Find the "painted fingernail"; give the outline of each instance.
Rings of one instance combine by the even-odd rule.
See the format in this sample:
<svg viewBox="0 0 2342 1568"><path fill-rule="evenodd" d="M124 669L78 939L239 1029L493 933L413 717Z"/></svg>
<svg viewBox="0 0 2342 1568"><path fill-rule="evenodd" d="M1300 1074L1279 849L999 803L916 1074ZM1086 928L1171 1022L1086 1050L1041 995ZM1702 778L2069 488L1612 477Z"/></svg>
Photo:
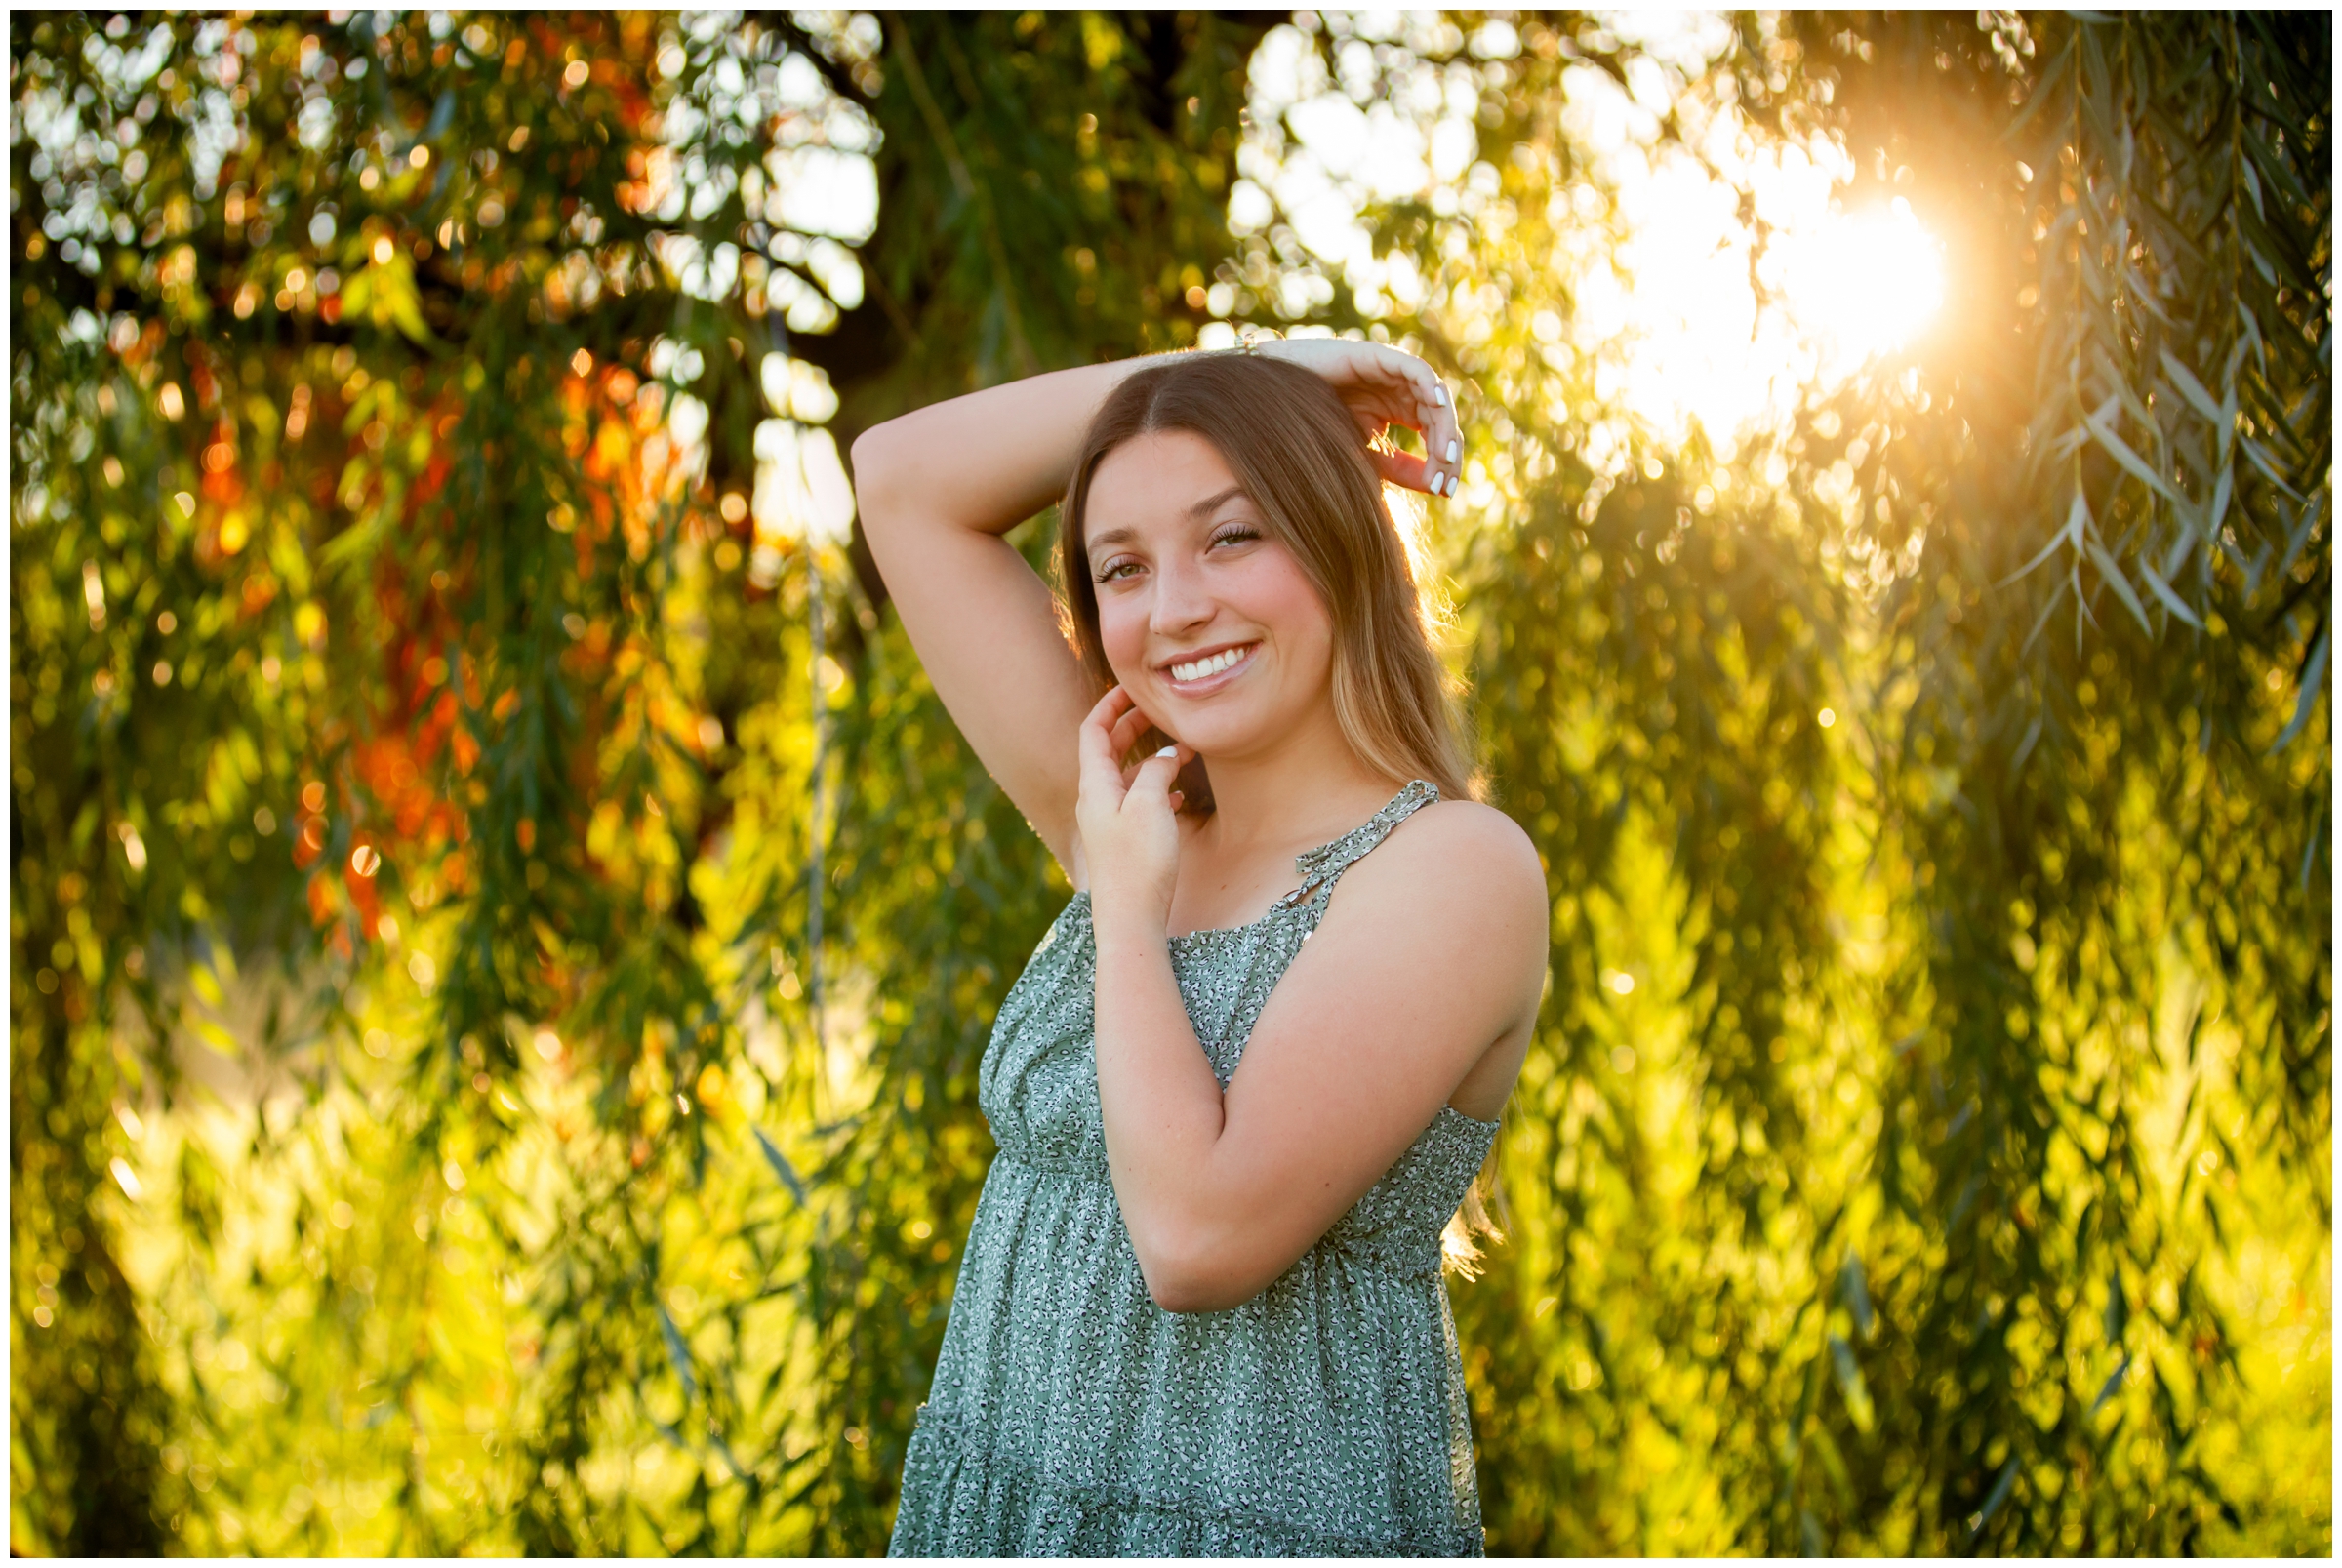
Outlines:
<svg viewBox="0 0 2342 1568"><path fill-rule="evenodd" d="M1445 495L1451 499L1456 495L1458 484L1458 476L1452 473L1447 476Z"/></svg>
<svg viewBox="0 0 2342 1568"><path fill-rule="evenodd" d="M1442 407L1447 406L1448 398L1443 385L1434 387L1434 404Z"/></svg>
<svg viewBox="0 0 2342 1568"><path fill-rule="evenodd" d="M1458 461L1460 454L1460 444L1457 440L1451 439L1447 446L1446 453L1446 460L1451 463Z"/></svg>
<svg viewBox="0 0 2342 1568"><path fill-rule="evenodd" d="M1164 758L1176 756L1179 746L1175 744L1162 748L1155 753L1156 758Z"/></svg>

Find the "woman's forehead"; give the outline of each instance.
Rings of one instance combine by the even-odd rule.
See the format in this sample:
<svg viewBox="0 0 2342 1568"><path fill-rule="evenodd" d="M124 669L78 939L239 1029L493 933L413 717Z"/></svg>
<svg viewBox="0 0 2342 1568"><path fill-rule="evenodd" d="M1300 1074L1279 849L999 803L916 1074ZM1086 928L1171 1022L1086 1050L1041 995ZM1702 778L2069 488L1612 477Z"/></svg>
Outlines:
<svg viewBox="0 0 2342 1568"><path fill-rule="evenodd" d="M1135 436L1102 458L1089 486L1085 534L1094 544L1111 531L1130 528L1187 527L1205 520L1232 497L1244 494L1243 486L1220 451L1207 439L1189 431L1161 431Z"/></svg>

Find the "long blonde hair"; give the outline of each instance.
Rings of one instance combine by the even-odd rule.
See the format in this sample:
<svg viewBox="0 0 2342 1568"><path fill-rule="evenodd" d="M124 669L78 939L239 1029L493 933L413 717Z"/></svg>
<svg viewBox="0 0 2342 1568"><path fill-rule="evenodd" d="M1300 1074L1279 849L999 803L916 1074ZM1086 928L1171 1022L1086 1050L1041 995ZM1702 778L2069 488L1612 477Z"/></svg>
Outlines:
<svg viewBox="0 0 2342 1568"><path fill-rule="evenodd" d="M1331 695L1340 731L1361 760L1394 780L1427 779L1448 799L1474 798L1476 792L1443 669L1431 644L1422 592L1355 421L1322 378L1280 360L1231 353L1198 353L1137 372L1118 385L1092 421L1063 504L1058 559L1070 634L1100 692L1115 680L1100 637L1098 601L1086 555L1086 506L1095 470L1109 453L1136 436L1172 431L1194 433L1216 448L1261 511L1265 528L1290 549L1326 606L1335 630ZM1190 789L1190 804L1209 810L1208 791Z"/></svg>

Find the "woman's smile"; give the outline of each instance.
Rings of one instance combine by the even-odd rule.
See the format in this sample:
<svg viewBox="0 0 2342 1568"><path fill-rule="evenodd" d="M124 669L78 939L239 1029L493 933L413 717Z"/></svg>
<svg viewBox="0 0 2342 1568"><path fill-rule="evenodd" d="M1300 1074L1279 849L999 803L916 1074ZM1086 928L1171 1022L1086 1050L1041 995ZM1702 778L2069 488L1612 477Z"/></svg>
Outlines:
<svg viewBox="0 0 2342 1568"><path fill-rule="evenodd" d="M1215 692L1233 682L1249 665L1259 643L1255 641L1201 651L1159 663L1157 668L1169 676L1169 688L1174 694L1185 697L1198 697Z"/></svg>

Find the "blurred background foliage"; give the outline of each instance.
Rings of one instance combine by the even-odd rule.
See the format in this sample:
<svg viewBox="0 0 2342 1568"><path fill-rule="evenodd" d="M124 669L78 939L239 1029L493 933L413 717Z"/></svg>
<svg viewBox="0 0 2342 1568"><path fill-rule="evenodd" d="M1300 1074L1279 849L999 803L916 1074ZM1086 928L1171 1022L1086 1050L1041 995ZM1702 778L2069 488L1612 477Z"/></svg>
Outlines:
<svg viewBox="0 0 2342 1568"><path fill-rule="evenodd" d="M1425 351L1458 386L1471 443L1464 495L1428 521L1491 793L1537 840L1555 895L1553 989L1494 1163L1497 1239L1455 1292L1496 1551L2330 1551L2330 31L2294 17L1790 14L1655 21L1567 14L357 14L26 18L12 29L11 1545L20 1551L868 1551L881 1547L989 1145L972 1085L993 1007L1068 889L935 704L855 533L841 450L896 411L1046 367L1231 340L1234 323L1382 336Z"/></svg>

